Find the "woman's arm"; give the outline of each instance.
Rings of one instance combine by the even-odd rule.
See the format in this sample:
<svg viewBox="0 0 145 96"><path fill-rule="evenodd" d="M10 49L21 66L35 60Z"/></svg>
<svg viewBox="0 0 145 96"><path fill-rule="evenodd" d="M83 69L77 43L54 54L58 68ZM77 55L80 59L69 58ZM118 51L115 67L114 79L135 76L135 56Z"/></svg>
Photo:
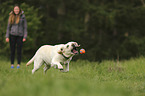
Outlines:
<svg viewBox="0 0 145 96"><path fill-rule="evenodd" d="M8 23L7 27L6 36L6 42L9 42L9 36L11 24Z"/></svg>
<svg viewBox="0 0 145 96"><path fill-rule="evenodd" d="M9 36L11 24L8 23L7 28L6 34L6 38L9 38Z"/></svg>
<svg viewBox="0 0 145 96"><path fill-rule="evenodd" d="M28 38L27 37L27 22L24 14L24 39Z"/></svg>

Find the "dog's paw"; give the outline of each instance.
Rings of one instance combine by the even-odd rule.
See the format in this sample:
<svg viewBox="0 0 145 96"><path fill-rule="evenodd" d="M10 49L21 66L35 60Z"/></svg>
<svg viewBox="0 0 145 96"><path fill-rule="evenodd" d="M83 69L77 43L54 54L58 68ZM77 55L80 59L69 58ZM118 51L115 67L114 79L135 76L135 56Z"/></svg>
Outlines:
<svg viewBox="0 0 145 96"><path fill-rule="evenodd" d="M58 69L61 71L63 71L63 69Z"/></svg>
<svg viewBox="0 0 145 96"><path fill-rule="evenodd" d="M63 71L63 66L62 65L57 67L59 68L57 69L62 69Z"/></svg>
<svg viewBox="0 0 145 96"><path fill-rule="evenodd" d="M65 73L69 71L66 70L60 70L60 71Z"/></svg>

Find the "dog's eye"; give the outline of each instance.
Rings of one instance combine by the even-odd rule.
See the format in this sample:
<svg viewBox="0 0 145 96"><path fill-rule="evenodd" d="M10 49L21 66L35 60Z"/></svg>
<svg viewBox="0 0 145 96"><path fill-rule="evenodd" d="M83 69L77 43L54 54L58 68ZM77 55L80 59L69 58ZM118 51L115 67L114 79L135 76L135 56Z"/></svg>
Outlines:
<svg viewBox="0 0 145 96"><path fill-rule="evenodd" d="M63 51L63 48L61 48L61 51Z"/></svg>
<svg viewBox="0 0 145 96"><path fill-rule="evenodd" d="M76 45L72 44L73 47L76 47L74 46Z"/></svg>
<svg viewBox="0 0 145 96"><path fill-rule="evenodd" d="M69 46L70 45L67 45L67 49Z"/></svg>

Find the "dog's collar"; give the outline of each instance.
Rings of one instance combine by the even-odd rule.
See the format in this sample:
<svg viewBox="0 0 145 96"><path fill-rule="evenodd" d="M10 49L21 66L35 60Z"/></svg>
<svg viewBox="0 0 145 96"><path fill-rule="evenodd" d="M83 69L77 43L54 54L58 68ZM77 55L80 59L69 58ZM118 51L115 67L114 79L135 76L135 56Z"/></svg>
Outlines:
<svg viewBox="0 0 145 96"><path fill-rule="evenodd" d="M68 59L72 56L67 57L62 53L62 56L66 59Z"/></svg>

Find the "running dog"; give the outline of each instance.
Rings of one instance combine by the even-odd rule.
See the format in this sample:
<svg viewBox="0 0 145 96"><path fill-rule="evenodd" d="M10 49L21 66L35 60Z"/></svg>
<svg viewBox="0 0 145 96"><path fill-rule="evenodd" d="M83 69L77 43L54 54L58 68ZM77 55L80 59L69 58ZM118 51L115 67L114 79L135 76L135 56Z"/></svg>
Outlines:
<svg viewBox="0 0 145 96"><path fill-rule="evenodd" d="M40 47L32 58L26 65L27 66L31 64L33 61L34 63L34 67L32 71L32 74L34 74L34 72L40 68L42 64L45 64L44 70L45 74L46 72L49 68L54 67L60 69L61 72L68 72L69 70L69 64L72 59L73 56L79 53L77 49L80 45L76 42L69 42L66 44L62 44L51 46L53 45L45 45ZM62 65L66 65L66 66L65 70Z"/></svg>

